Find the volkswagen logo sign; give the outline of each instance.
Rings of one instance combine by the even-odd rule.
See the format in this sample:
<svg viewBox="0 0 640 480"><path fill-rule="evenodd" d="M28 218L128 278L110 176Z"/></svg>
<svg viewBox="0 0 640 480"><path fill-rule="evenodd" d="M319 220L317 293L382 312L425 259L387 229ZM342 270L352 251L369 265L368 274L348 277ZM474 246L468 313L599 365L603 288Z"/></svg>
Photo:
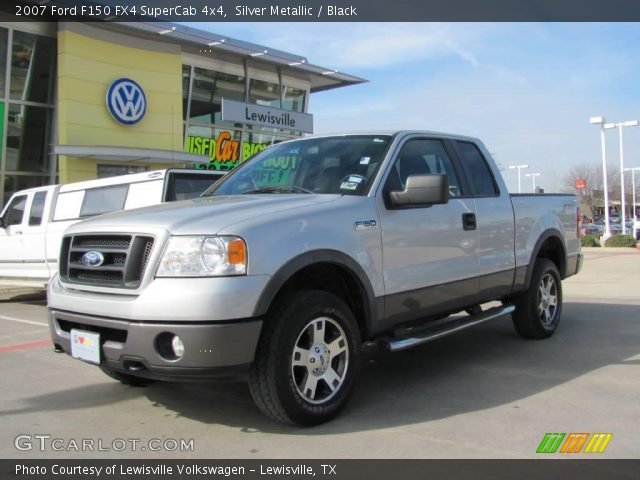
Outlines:
<svg viewBox="0 0 640 480"><path fill-rule="evenodd" d="M81 261L85 266L92 267L97 267L103 264L105 260L104 256L101 252L95 251L88 251L81 257Z"/></svg>
<svg viewBox="0 0 640 480"><path fill-rule="evenodd" d="M146 110L146 97L140 85L131 79L125 78L121 78L114 81L108 89L106 96L106 102L109 112L116 121L126 125L131 125L135 124L141 120L145 114Z"/></svg>

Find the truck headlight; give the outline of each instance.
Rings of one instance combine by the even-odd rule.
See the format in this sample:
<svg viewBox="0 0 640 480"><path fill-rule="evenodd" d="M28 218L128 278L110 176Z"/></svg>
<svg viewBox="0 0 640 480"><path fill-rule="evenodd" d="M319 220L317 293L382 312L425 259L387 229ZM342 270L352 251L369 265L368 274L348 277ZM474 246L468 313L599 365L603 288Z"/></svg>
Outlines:
<svg viewBox="0 0 640 480"><path fill-rule="evenodd" d="M208 237L202 236L173 236L168 242L156 273L156 277L193 277L212 276L245 275L247 270L247 248L243 239L233 236L212 236Z"/></svg>

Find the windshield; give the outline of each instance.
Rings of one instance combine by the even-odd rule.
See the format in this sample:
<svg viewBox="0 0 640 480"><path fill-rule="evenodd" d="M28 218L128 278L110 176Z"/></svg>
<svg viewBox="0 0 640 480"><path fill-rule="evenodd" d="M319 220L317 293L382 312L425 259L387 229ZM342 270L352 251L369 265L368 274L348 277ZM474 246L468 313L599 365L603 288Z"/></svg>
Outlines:
<svg viewBox="0 0 640 480"><path fill-rule="evenodd" d="M283 143L269 147L241 165L226 177L206 191L203 196L216 195L290 193L365 195L381 164L391 140L390 136L342 136L334 137L311 138Z"/></svg>

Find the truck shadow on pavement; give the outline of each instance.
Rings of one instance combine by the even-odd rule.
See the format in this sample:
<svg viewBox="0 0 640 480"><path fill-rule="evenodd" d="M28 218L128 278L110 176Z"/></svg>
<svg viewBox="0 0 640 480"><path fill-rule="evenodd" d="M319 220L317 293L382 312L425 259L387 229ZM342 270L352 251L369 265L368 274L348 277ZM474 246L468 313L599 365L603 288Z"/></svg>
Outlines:
<svg viewBox="0 0 640 480"><path fill-rule="evenodd" d="M353 432L415 424L513 403L513 408L519 408L515 402L563 384L599 368L619 364L637 364L637 360L626 360L640 353L640 324L637 305L625 305L586 303L564 303L563 319L553 338L543 341L522 340L515 332L508 316L414 349L385 356L364 366L354 392L345 410L333 421L317 427L304 429L282 426L262 415L254 405L246 385L155 385L144 390L144 394L153 402L177 414L200 422L221 424L252 431L275 433L330 434Z"/></svg>
<svg viewBox="0 0 640 480"><path fill-rule="evenodd" d="M135 398L146 397L152 407L164 409L167 423L173 418L183 417L205 424L221 424L250 433L263 432L278 434L326 435L364 431L422 423L509 404L518 409L517 402L609 365L637 365L640 361L630 358L640 354L640 322L637 305L582 303L564 303L563 319L553 338L543 341L526 341L517 336L508 316L408 351L385 356L375 362L364 365L353 395L345 410L333 422L307 429L284 426L267 418L256 408L246 384L154 384L145 388L126 387L110 381L95 369L95 377L100 382L24 399L25 408L0 410L0 416L38 412L83 409L115 404ZM65 357L62 361L77 362Z"/></svg>

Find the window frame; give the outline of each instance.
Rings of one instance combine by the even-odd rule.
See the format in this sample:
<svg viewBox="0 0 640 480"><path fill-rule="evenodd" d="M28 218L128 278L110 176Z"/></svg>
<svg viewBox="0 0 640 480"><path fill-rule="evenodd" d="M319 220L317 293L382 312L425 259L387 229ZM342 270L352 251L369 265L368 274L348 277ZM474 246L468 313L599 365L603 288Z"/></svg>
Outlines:
<svg viewBox="0 0 640 480"><path fill-rule="evenodd" d="M78 218L82 219L110 213L119 211L123 210L126 204L129 193L131 183L121 183L123 184L118 184L101 187L89 188L85 190L80 208L78 215ZM109 190L120 189L124 187L126 189L121 208L112 209L107 211L95 213L83 214L83 210L87 196L88 192L103 191Z"/></svg>
<svg viewBox="0 0 640 480"><path fill-rule="evenodd" d="M502 194L500 187L495 177L493 170L489 164L486 157L477 143L469 139L451 139L452 147L458 158L459 163L464 171L465 176L469 187L469 196L473 198L496 198L501 196ZM483 163L489 174L494 187L494 195L478 194L473 193L472 183L469 179L473 177L472 173L466 164L463 153L458 145L461 143L471 144L478 152Z"/></svg>
<svg viewBox="0 0 640 480"><path fill-rule="evenodd" d="M14 197L10 200L2 216L2 221L4 228L8 228L14 226L18 226L23 225L25 219L25 215L29 204L29 194L22 194ZM14 224L7 223L11 215L10 213L12 205L17 201L22 201L24 198L24 207L21 219L19 223L12 223Z"/></svg>
<svg viewBox="0 0 640 480"><path fill-rule="evenodd" d="M396 147L389 165L377 189L381 192L384 203L387 210L422 208L430 208L434 205L423 205L399 207L391 207L388 198L388 193L386 189L387 182L405 144L411 141L422 140L439 141L448 157L452 167L457 177L460 189L460 195L455 197L450 197L450 200L455 200L472 198L470 186L460 164L460 160L449 139L445 137L421 135L403 138L397 147Z"/></svg>
<svg viewBox="0 0 640 480"><path fill-rule="evenodd" d="M27 225L30 227L36 227L41 226L44 218L45 208L46 203L47 199L48 191L44 190L34 192L29 210L28 220ZM33 215L35 206L38 205L38 199L42 196L41 210L39 220L37 223L33 222L34 217Z"/></svg>

